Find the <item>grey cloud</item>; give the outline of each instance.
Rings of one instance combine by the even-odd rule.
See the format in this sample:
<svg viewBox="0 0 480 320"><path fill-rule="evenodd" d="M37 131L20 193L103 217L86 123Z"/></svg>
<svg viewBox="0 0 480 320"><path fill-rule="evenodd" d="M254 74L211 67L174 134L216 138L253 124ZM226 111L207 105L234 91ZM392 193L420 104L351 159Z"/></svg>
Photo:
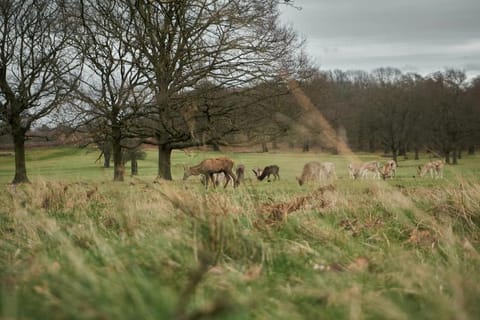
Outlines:
<svg viewBox="0 0 480 320"><path fill-rule="evenodd" d="M296 0L295 4L302 7L300 11L284 7L283 21L293 24L294 28L307 38L308 48L312 56L316 57L321 65L329 68L328 63L356 68L382 66L386 63L405 69L413 70L440 69L446 67L464 67L476 65L480 58L480 0L312 0Z"/></svg>
<svg viewBox="0 0 480 320"><path fill-rule="evenodd" d="M401 1L379 0L338 0L334 1L320 0L296 1L303 9L299 11L292 9L286 10L286 18L291 20L300 30L304 30L313 37L346 39L353 40L357 38L369 41L387 40L392 41L448 41L448 37L460 37L464 38L479 37L480 20L478 15L480 11L480 0L461 0L457 1L447 0L405 0Z"/></svg>

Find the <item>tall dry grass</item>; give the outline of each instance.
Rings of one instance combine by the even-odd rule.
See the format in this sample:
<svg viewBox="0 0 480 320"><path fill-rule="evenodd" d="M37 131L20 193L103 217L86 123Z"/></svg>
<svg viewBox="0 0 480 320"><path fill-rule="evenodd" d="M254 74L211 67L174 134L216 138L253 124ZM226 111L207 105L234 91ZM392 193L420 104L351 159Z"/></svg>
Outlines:
<svg viewBox="0 0 480 320"><path fill-rule="evenodd" d="M150 183L136 179L127 184L103 183L66 183L41 181L16 187L4 186L0 196L0 218L1 317L6 319L29 318L85 319L98 318L192 319L197 318L342 318L351 319L374 318L409 319L413 318L474 319L480 310L477 301L480 290L478 270L480 263L479 247L480 185L474 181L453 182L437 188L387 186L382 182L359 182L355 189L340 180L334 188L317 192L317 187L286 192L277 189L260 195L254 185L247 184L236 190L230 189L205 190L192 184ZM281 219L272 220L264 211L285 210Z"/></svg>

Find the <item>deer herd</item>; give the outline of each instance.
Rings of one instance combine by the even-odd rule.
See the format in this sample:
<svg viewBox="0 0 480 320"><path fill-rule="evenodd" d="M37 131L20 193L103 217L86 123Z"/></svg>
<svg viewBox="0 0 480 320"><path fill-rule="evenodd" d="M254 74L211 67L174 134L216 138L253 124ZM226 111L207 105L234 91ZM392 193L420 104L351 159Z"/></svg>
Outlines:
<svg viewBox="0 0 480 320"><path fill-rule="evenodd" d="M215 187L223 183L225 188L230 184L234 187L238 186L244 181L245 175L245 165L239 164L233 173L234 161L226 157L206 159L197 165L189 167L185 166L183 180L186 180L188 177L201 175L201 180L207 189L210 183ZM367 179L370 177L374 179L384 179L396 177L397 163L393 160L389 160L382 164L378 161L371 161L362 163L356 162L349 163L348 168L349 177L352 179ZM301 176L296 178L300 186L306 183L333 180L337 179L335 164L331 162L310 161L304 165ZM417 173L419 177L423 177L428 173L431 178L443 178L443 173L444 161L440 160L435 160L417 167ZM279 173L280 169L278 165L270 165L263 168L256 168L252 170L258 181L262 181L266 178L270 182L270 176L273 176L273 181L280 180Z"/></svg>

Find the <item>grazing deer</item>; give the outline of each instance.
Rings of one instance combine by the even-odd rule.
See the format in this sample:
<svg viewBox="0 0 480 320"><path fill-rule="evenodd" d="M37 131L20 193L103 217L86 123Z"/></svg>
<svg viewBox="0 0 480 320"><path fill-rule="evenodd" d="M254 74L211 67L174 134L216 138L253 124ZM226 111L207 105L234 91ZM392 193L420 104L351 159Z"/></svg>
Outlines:
<svg viewBox="0 0 480 320"><path fill-rule="evenodd" d="M368 178L368 172L373 173L373 177L377 179L380 179L381 172L380 171L380 163L377 161L370 161L363 164L360 169L360 177L364 179Z"/></svg>
<svg viewBox="0 0 480 320"><path fill-rule="evenodd" d="M308 182L311 182L320 181L323 170L324 172L324 167L320 162L316 161L312 161L310 162L309 162L304 165L301 177L296 177L297 180L300 186Z"/></svg>
<svg viewBox="0 0 480 320"><path fill-rule="evenodd" d="M242 164L241 164L237 166L236 171L236 179L235 183L237 187L238 186L244 181L245 171L245 166Z"/></svg>
<svg viewBox="0 0 480 320"><path fill-rule="evenodd" d="M200 164L190 167L184 167L184 175L183 180L186 180L189 176L194 175L199 175L201 174L205 176L205 184L207 188L210 180L215 188L215 183L214 174L218 173L222 173L225 175L226 181L224 185L225 189L231 179L236 182L236 178L232 170L234 163L232 159L226 158L216 158L214 159L207 159L203 160Z"/></svg>
<svg viewBox="0 0 480 320"><path fill-rule="evenodd" d="M429 173L431 178L433 178L435 174L434 172L435 170L435 164L434 166L433 162L429 162L422 165L419 165L417 168L417 174L422 178L428 173Z"/></svg>
<svg viewBox="0 0 480 320"><path fill-rule="evenodd" d="M253 171L255 174L258 180L261 181L265 179L267 177L268 180L266 181L270 181L270 175L272 175L274 176L274 180L280 179L279 172L279 166L275 165L269 165L271 166L267 166L259 173L258 171L254 170Z"/></svg>
<svg viewBox="0 0 480 320"><path fill-rule="evenodd" d="M322 164L323 168L322 172L325 176L327 180L328 179L332 178L336 180L337 178L335 167L335 164L331 162L325 162L323 163Z"/></svg>
<svg viewBox="0 0 480 320"><path fill-rule="evenodd" d="M395 177L396 173L397 164L396 163L394 160L388 160L384 165L381 170L381 174L383 179Z"/></svg>
<svg viewBox="0 0 480 320"><path fill-rule="evenodd" d="M445 163L443 160L437 160L433 162L435 166L435 170L438 178L443 178L443 170Z"/></svg>
<svg viewBox="0 0 480 320"><path fill-rule="evenodd" d="M417 168L417 172L419 176L419 177L424 178L425 174L429 173L431 178L443 178L443 172L444 162L441 160L435 160L437 161L432 161L427 163L423 165L419 165Z"/></svg>
<svg viewBox="0 0 480 320"><path fill-rule="evenodd" d="M357 179L360 175L360 171L362 167L362 163L349 163L348 168L349 175L351 179Z"/></svg>

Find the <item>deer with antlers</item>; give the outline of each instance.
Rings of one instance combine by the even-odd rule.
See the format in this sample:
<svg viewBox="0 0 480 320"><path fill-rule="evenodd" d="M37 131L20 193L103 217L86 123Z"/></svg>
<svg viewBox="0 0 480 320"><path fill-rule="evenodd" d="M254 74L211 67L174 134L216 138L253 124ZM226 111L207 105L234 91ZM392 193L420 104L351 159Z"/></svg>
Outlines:
<svg viewBox="0 0 480 320"><path fill-rule="evenodd" d="M183 180L186 180L188 177L193 175L196 176L201 174L205 176L205 185L208 189L209 180L215 188L216 185L214 175L214 174L223 173L225 176L225 180L224 188L226 188L231 179L234 183L234 188L236 185L236 177L232 170L234 165L234 161L230 159L225 157L224 158L204 159L200 164L190 167L184 167L184 173Z"/></svg>
<svg viewBox="0 0 480 320"><path fill-rule="evenodd" d="M271 174L274 176L274 180L280 179L279 172L279 166L275 165L269 165L271 166L266 166L263 170L259 169L252 169L258 180L263 181L266 177L268 182Z"/></svg>

